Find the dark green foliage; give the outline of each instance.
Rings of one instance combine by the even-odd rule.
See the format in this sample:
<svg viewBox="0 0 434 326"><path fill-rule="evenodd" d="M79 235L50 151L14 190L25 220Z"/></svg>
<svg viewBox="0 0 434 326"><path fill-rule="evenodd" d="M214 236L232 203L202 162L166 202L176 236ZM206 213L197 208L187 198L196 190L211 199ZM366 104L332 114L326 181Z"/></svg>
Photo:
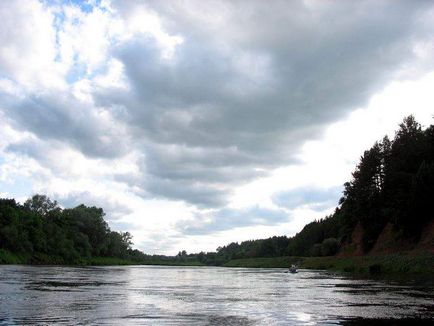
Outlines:
<svg viewBox="0 0 434 326"><path fill-rule="evenodd" d="M310 256L316 257L321 256L322 256L322 244L317 243L313 245L311 249Z"/></svg>
<svg viewBox="0 0 434 326"><path fill-rule="evenodd" d="M12 199L0 199L0 250L7 250L10 254L6 257L23 256L29 257L26 261L31 263L52 264L66 263L73 264L92 261L92 257L108 257L138 261L142 261L146 256L140 251L131 249L131 236L127 231L126 233L111 231L104 219L104 211L100 208L81 205L74 208L62 210L58 205L47 197L42 195L35 195L22 205L18 204Z"/></svg>
<svg viewBox="0 0 434 326"><path fill-rule="evenodd" d="M307 225L303 231L290 241L290 254L306 255L309 246L311 254L318 255L318 246L314 247L313 240L317 245L325 238L321 236L321 231L329 228L328 223L332 221L339 226L331 236L339 239L343 242L349 243L351 234L358 223L364 228L363 243L365 253L371 249L387 223L392 223L396 231L409 241L416 242L423 228L433 219L434 205L434 127L431 126L424 131L412 116L405 118L393 140L384 137L382 141L375 143L371 149L365 151L353 174L353 179L345 184L343 196L333 216L321 221L319 225Z"/></svg>
<svg viewBox="0 0 434 326"><path fill-rule="evenodd" d="M36 194L30 198L24 203L24 207L27 209L40 215L45 216L49 213L56 210L60 211L60 207L58 206L57 201L51 201L47 196L43 195Z"/></svg>
<svg viewBox="0 0 434 326"><path fill-rule="evenodd" d="M83 236L80 240L80 242L88 242L88 245L83 243L84 246L90 246L92 256L103 256L107 252L107 248L110 241L110 231L108 226L103 217L104 213L101 208L91 207L87 207L83 205L80 205L72 209L64 209L63 214L69 227L69 230L76 234L82 234Z"/></svg>
<svg viewBox="0 0 434 326"><path fill-rule="evenodd" d="M336 254L338 252L339 248L339 241L335 238L326 238L322 243L321 248L321 252L322 256L332 256Z"/></svg>
<svg viewBox="0 0 434 326"><path fill-rule="evenodd" d="M405 118L392 141L387 136L364 152L353 174L352 180L346 183L343 195L334 213L324 219L307 224L301 231L292 238L280 237L234 243L218 248L216 253L200 253L197 259L206 264L220 265L230 260L251 258L288 256L329 256L337 253L342 243L350 244L352 232L358 224L363 227L363 251L368 252L374 245L383 229L388 223L392 223L396 232L408 241L416 243L422 230L434 217L434 126L430 126L424 131L412 116Z"/></svg>
<svg viewBox="0 0 434 326"><path fill-rule="evenodd" d="M413 214L417 216L420 221L422 225L426 224L433 219L434 211L434 161L426 162L428 161L423 161L413 179L411 191L410 210Z"/></svg>
<svg viewBox="0 0 434 326"><path fill-rule="evenodd" d="M232 243L219 249L217 252L217 257L221 258L225 261L232 259L250 258L259 257L279 257L285 255L287 251L289 240L286 236L281 236L279 237L275 236L270 238L261 240L251 241L245 241L240 244L236 243Z"/></svg>
<svg viewBox="0 0 434 326"><path fill-rule="evenodd" d="M339 257L335 256L299 258L302 263L299 264L300 268L315 269L326 269L354 273L362 275L376 274L379 273L392 275L413 274L425 275L432 279L432 271L434 267L434 254L426 252L408 255L400 254L393 254L378 256L371 256L369 255L353 257Z"/></svg>
<svg viewBox="0 0 434 326"><path fill-rule="evenodd" d="M433 125L424 131L412 115L404 119L392 142L385 137L382 142L375 144L370 150L366 151L353 175L353 180L345 185L344 197L341 202L345 223L352 225L360 223L365 230L364 239L364 245L365 251L369 251L374 244L379 234L387 223L391 223L407 238L416 241L423 228L433 217L434 182L433 153L434 144Z"/></svg>
<svg viewBox="0 0 434 326"><path fill-rule="evenodd" d="M412 194L414 181L419 170L424 161L429 162L429 150L428 137L422 130L420 125L410 116L404 120L400 127L392 144L389 159L386 166L386 170L384 196L384 201L383 206L394 215L389 217L394 224L402 229L406 235L417 236L423 223L419 223L419 216L415 216L411 206Z"/></svg>
<svg viewBox="0 0 434 326"><path fill-rule="evenodd" d="M259 268L287 268L293 264L299 266L302 260L301 258L297 257L290 257L284 256L286 257L273 257L255 258L235 259L225 263L224 266L227 267L238 267Z"/></svg>
<svg viewBox="0 0 434 326"><path fill-rule="evenodd" d="M340 217L339 213L335 213L335 214L324 219L307 224L302 231L292 238L289 239L288 252L289 256L323 256L322 252L321 245L325 239L332 238L338 238L342 228L339 218Z"/></svg>
<svg viewBox="0 0 434 326"><path fill-rule="evenodd" d="M346 257L331 256L323 257L284 257L262 258L234 259L224 264L224 266L231 267L268 268L287 268L293 264L297 265L300 269L325 269L342 272L357 274L364 277L379 276L385 277L391 280L396 278L402 280L406 273L411 281L416 277L420 280L423 279L432 280L432 271L434 267L434 256L432 253L424 252L423 253L407 255L399 254L392 254L381 256L368 256Z"/></svg>
<svg viewBox="0 0 434 326"><path fill-rule="evenodd" d="M386 136L381 143L377 143L369 150L365 151L353 174L353 180L345 184L344 196L341 201L343 212L343 219L347 231L351 231L357 223L361 223L365 231L364 244L365 248L369 249L374 245L375 241L387 222L387 218L384 214L384 210L382 210L383 192L385 181L385 173L387 161L386 157L389 157L390 142Z"/></svg>
<svg viewBox="0 0 434 326"><path fill-rule="evenodd" d="M216 252L201 252L197 254L191 254L187 256L192 262L198 262L202 264L209 265L219 266L223 265L230 260L237 259L264 257L280 257L286 255L289 239L285 236L281 236L279 237L275 236L267 239L245 241L240 244L235 242L223 247L217 248ZM181 261L186 261L181 251L175 258Z"/></svg>

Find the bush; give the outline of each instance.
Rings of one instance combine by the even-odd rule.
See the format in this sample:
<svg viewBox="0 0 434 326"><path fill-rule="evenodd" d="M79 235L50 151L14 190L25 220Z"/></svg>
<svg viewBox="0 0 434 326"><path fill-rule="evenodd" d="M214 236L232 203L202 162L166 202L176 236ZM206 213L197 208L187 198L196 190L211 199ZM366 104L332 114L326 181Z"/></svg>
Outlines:
<svg viewBox="0 0 434 326"><path fill-rule="evenodd" d="M338 251L339 247L339 241L335 238L328 238L323 241L321 245L321 252L322 256L331 256L335 255Z"/></svg>
<svg viewBox="0 0 434 326"><path fill-rule="evenodd" d="M318 244L313 245L312 249L311 250L311 256L315 257L322 256L322 245L318 243Z"/></svg>

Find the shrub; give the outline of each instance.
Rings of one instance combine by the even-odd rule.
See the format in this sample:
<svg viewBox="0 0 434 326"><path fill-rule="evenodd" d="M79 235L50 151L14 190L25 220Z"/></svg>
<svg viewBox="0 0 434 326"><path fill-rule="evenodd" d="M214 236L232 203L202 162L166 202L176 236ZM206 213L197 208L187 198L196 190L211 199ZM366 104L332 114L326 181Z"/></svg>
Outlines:
<svg viewBox="0 0 434 326"><path fill-rule="evenodd" d="M321 254L324 256L330 256L334 255L338 252L339 246L339 241L335 238L328 238L323 241L321 245Z"/></svg>

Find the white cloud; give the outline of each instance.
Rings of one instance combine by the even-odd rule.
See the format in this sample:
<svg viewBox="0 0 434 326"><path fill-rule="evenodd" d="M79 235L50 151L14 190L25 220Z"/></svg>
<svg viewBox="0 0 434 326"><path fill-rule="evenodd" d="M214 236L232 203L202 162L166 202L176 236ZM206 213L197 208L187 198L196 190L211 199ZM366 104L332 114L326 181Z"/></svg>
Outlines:
<svg viewBox="0 0 434 326"><path fill-rule="evenodd" d="M2 27L0 33L0 41L2 45L0 51L0 74L7 76L26 88L42 91L46 88L54 88L65 87L66 83L63 77L65 70L63 66L56 61L57 50L56 41L56 32L53 28L54 18L53 12L47 7L35 0L21 0L17 1L5 1L0 4L0 19L2 23Z"/></svg>
<svg viewBox="0 0 434 326"><path fill-rule="evenodd" d="M35 192L44 192L67 205L86 204L104 206L111 224L133 233L136 246L152 253L173 253L185 248L189 251L212 250L229 242L282 234L293 235L305 224L332 211L339 197L335 190L348 180L362 152L385 134L392 135L402 117L413 113L422 124L431 125L434 112L434 77L432 5L428 3L401 3L397 5L367 1L362 3L284 2L270 4L262 2L190 1L172 3L135 1L91 2L88 11L73 3L21 1L0 2L0 17L2 21L0 61L0 193L22 199ZM284 196L300 196L296 201Z"/></svg>
<svg viewBox="0 0 434 326"><path fill-rule="evenodd" d="M425 126L432 124L434 115L434 94L431 89L434 84L434 73L429 73L418 80L393 82L382 91L374 95L367 106L353 111L347 118L332 124L326 129L320 140L306 142L297 154L300 163L273 171L269 177L261 178L249 184L238 188L231 202L233 207L244 207L262 203L271 206L275 205L270 200L274 194L298 188L308 187L327 188L338 186L351 179L351 174L364 150L370 148L375 142L381 140L386 135L392 138L400 123L404 117L413 114L420 123Z"/></svg>

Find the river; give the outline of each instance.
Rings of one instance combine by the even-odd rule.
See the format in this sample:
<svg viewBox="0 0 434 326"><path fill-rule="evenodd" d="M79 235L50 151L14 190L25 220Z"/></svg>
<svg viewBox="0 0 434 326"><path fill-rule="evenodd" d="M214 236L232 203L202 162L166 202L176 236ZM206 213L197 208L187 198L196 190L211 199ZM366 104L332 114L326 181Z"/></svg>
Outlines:
<svg viewBox="0 0 434 326"><path fill-rule="evenodd" d="M285 273L285 269L266 269L195 267L134 266L90 267L26 266L0 265L0 325L50 324L147 325L329 325L359 322L366 318L379 321L395 320L413 322L416 317L421 325L434 323L434 284L409 280L405 282L354 279L322 271L301 270L296 274Z"/></svg>

